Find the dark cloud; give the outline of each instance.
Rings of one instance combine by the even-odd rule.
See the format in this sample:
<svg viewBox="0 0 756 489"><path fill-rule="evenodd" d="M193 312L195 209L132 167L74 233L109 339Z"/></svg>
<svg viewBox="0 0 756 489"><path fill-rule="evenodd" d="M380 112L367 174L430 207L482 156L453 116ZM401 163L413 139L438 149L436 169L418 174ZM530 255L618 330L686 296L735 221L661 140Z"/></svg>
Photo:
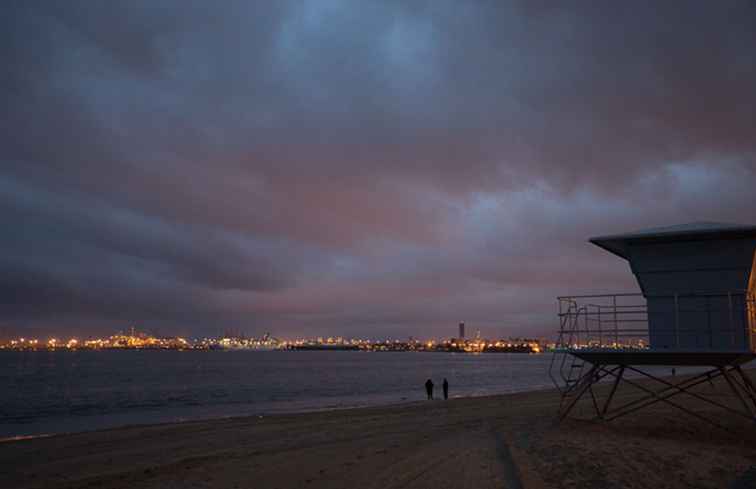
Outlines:
<svg viewBox="0 0 756 489"><path fill-rule="evenodd" d="M553 327L553 296L564 292L635 288L626 265L585 243L589 235L695 220L752 221L756 165L753 115L756 111L756 11L750 3L675 2L462 3L437 2L133 2L121 3L6 1L0 21L1 92L0 145L0 275L0 321L7 329L87 325L91 329L135 322L183 332L213 332L225 326L285 334L441 334L462 317L492 334L542 333Z"/></svg>

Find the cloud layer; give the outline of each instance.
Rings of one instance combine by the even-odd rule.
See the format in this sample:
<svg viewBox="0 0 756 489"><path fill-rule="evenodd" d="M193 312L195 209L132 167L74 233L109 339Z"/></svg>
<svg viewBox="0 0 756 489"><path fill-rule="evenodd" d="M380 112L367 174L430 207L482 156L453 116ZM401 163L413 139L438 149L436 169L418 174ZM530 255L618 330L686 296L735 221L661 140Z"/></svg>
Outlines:
<svg viewBox="0 0 756 489"><path fill-rule="evenodd" d="M536 2L433 2L132 2L122 3L8 1L0 21L1 94L4 114L0 122L0 324L7 335L26 330L104 332L131 324L168 333L209 334L232 327L255 335L269 330L279 335L424 336L451 334L459 319L489 335L544 334L555 327L553 297L559 293L635 290L627 265L585 242L590 235L698 220L753 222L756 205L756 56L756 9L748 2L631 3L579 2L552 7Z"/></svg>

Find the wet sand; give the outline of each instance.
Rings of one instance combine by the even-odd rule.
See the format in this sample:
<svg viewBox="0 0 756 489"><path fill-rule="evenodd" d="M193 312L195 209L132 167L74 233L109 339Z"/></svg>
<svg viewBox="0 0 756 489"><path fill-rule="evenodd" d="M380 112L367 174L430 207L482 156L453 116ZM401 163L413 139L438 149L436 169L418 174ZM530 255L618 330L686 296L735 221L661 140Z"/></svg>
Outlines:
<svg viewBox="0 0 756 489"><path fill-rule="evenodd" d="M559 424L554 419L559 400L555 392L543 391L499 396L423 402L396 406L264 417L253 417L134 427L0 443L0 479L3 488L414 488L726 488L756 463L756 424L687 400L684 405L718 418L731 432L707 425L662 404L610 423L569 419ZM720 402L735 403L721 384L700 386ZM626 387L617 392L616 403L632 398L636 393ZM590 401L579 403L576 414L588 415L592 406ZM607 386L601 386L598 395L606 394Z"/></svg>

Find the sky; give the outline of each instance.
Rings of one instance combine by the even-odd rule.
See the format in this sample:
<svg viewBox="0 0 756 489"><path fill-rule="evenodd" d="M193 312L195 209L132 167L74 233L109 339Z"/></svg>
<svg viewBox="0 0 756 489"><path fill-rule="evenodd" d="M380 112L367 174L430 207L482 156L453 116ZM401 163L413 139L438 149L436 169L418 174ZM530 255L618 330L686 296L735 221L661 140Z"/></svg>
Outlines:
<svg viewBox="0 0 756 489"><path fill-rule="evenodd" d="M390 1L140 1L124 2L5 0L0 11L0 337L24 334L107 334L131 326L165 335L213 335L228 331L279 336L449 337L459 321L489 337L548 335L558 327L555 296L562 294L638 291L627 263L586 242L588 237L694 221L756 223L756 9L751 1L618 2Z"/></svg>

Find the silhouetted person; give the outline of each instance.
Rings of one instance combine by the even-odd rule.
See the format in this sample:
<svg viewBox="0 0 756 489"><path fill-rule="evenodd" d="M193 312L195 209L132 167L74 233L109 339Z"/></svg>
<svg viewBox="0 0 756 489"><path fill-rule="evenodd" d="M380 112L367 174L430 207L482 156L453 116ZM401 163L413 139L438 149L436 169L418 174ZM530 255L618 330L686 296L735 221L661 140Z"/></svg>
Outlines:
<svg viewBox="0 0 756 489"><path fill-rule="evenodd" d="M448 399L448 392L449 386L448 382L446 378L444 378L442 386L443 390L444 401Z"/></svg>
<svg viewBox="0 0 756 489"><path fill-rule="evenodd" d="M430 378L428 379L425 384L428 400L432 400L433 398L433 393L434 385Z"/></svg>

